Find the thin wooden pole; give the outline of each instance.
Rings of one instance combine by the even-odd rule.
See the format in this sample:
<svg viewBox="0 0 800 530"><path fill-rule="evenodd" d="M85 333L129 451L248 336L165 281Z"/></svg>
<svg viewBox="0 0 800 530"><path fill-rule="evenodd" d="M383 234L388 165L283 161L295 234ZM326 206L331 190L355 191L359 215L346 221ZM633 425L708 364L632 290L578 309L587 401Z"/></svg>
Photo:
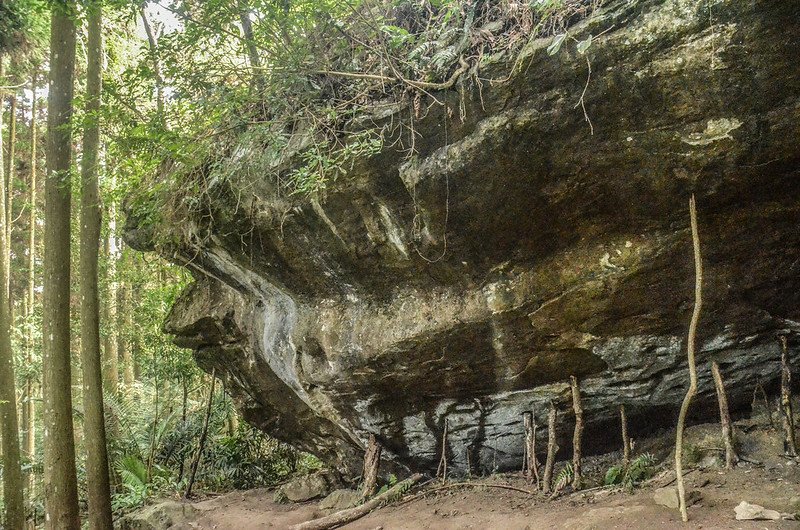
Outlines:
<svg viewBox="0 0 800 530"><path fill-rule="evenodd" d="M690 324L687 342L687 353L690 383L680 409L676 433L675 465L681 515L684 522L688 521L685 488L683 477L682 461L683 437L685 426L685 421L689 406L697 391L697 377L695 355L696 332L702 308L702 287L703 273L695 198L693 194L689 202L691 227L695 267L695 304Z"/></svg>
<svg viewBox="0 0 800 530"><path fill-rule="evenodd" d="M578 380L575 376L570 376L570 384L572 393L573 407L576 420L573 438L573 479L572 484L573 490L579 490L582 486L581 465L582 453L581 446L584 427L583 416L583 410L581 401L580 388Z"/></svg>
<svg viewBox="0 0 800 530"><path fill-rule="evenodd" d="M362 498L367 498L373 495L377 487L377 480L379 469L380 460L382 448L374 434L370 434L367 448L365 454L363 475L364 479L362 493Z"/></svg>
<svg viewBox="0 0 800 530"><path fill-rule="evenodd" d="M540 486L540 482L538 470L539 464L536 455L536 449L535 445L536 437L536 431L537 427L535 417L532 412L525 412L523 415L523 422L525 433L525 447L524 474L529 484L535 480L537 491Z"/></svg>
<svg viewBox="0 0 800 530"><path fill-rule="evenodd" d="M184 496L186 498L190 498L200 460L207 436L209 422L211 414L215 385L215 368L213 368L211 375L211 384L204 422L200 438L198 442L198 447L191 466L188 484Z"/></svg>
<svg viewBox="0 0 800 530"><path fill-rule="evenodd" d="M442 451L440 461L437 470L437 477L441 477L442 482L446 482L447 476L447 449L448 427L448 421L445 417L444 424L444 428L442 438Z"/></svg>
<svg viewBox="0 0 800 530"><path fill-rule="evenodd" d="M719 366L717 362L713 360L712 365L712 373L715 385L720 413L722 434L726 452L725 460L727 469L732 469L739 459L733 444L732 427L727 396Z"/></svg>
<svg viewBox="0 0 800 530"><path fill-rule="evenodd" d="M623 464L626 468L630 464L631 454L631 442L628 431L628 426L625 405L621 404L619 407L620 414L621 428L623 447Z"/></svg>
<svg viewBox="0 0 800 530"><path fill-rule="evenodd" d="M547 455L543 478L542 491L550 494L552 485L552 478L555 458L558 448L556 441L556 429L557 411L553 402L551 400L548 418L548 444Z"/></svg>
<svg viewBox="0 0 800 530"><path fill-rule="evenodd" d="M791 391L791 371L789 367L787 338L784 334L780 336L781 346L781 411L784 436L784 452L786 456L797 457L797 448L795 434L795 429Z"/></svg>

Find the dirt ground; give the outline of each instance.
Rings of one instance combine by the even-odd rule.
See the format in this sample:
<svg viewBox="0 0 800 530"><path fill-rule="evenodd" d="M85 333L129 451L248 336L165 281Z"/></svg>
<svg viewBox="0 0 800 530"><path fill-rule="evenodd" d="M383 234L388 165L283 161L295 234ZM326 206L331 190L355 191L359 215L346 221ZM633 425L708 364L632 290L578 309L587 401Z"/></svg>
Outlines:
<svg viewBox="0 0 800 530"><path fill-rule="evenodd" d="M566 529L573 530L702 528L707 529L767 529L800 528L800 521L735 521L733 508L742 500L780 511L788 511L797 504L800 493L800 461L781 456L780 435L777 430L757 427L750 419L739 424L737 439L741 453L754 463L744 462L731 471L719 468L716 448L719 443L717 425L701 425L690 428L687 433L687 448L697 461L686 476L688 490L698 490L701 499L689 508L690 523L682 524L679 512L656 504L652 495L657 487L674 484L674 475L670 470L669 435L644 441L638 450L652 452L662 463L662 471L641 487L630 493L618 490L596 489L574 493L567 492L555 499L492 487L457 487L414 497L380 509L342 528L366 530L389 529ZM175 528L231 530L281 529L325 514L318 509L318 501L299 504L275 504L272 490L261 489L228 494L194 503L200 514L195 520ZM585 467L595 482L620 455L610 454L587 459ZM529 487L519 474L504 474L474 480L481 483L508 484L523 488Z"/></svg>

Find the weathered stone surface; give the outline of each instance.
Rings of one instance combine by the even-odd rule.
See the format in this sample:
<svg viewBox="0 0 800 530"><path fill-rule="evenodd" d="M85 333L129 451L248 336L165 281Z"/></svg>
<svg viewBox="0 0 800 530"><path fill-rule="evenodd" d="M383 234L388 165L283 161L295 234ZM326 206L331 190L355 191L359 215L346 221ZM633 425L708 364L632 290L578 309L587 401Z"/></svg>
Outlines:
<svg viewBox="0 0 800 530"><path fill-rule="evenodd" d="M173 501L166 501L161 503L146 507L136 512L126 515L121 521L120 526L121 530L165 530L169 528L174 529L180 527L189 521L194 520L199 510L189 503L185 503Z"/></svg>
<svg viewBox="0 0 800 530"><path fill-rule="evenodd" d="M362 497L358 491L350 489L337 489L320 502L319 508L323 510L334 511L338 511L358 505L361 501Z"/></svg>
<svg viewBox="0 0 800 530"><path fill-rule="evenodd" d="M750 503L746 501L743 501L734 508L736 520L778 520L791 517L791 514L782 514L775 510L767 509L762 506Z"/></svg>
<svg viewBox="0 0 800 530"><path fill-rule="evenodd" d="M392 141L376 156L360 161L316 200L281 194L276 183L244 170L239 178L214 180L212 221L192 245L169 255L194 271L197 280L176 304L166 326L179 343L196 349L200 365L224 375L247 419L270 433L320 456L348 477L358 476L362 451L370 432L378 435L389 463L421 470L436 470L444 421L448 420L450 470L479 472L520 467L523 449L522 412L534 408L542 425L549 399L564 410L560 445L568 450L571 425L567 377L580 376L587 424L586 447L617 444L617 404L628 407L632 434L673 422L686 386L685 336L692 307L694 276L686 201L693 192L698 199L705 270L705 306L699 333L700 394L693 414L716 417L709 360L720 362L734 412L750 400L754 383L775 380L779 355L776 332L797 329L800 318L800 147L800 6L797 2L716 0L634 0L609 2L600 15L569 30L576 39L597 35L586 57L569 45L553 58L546 53L547 39L532 42L508 82L436 94L448 107L435 106L413 122L417 135L413 157ZM409 108L396 104L377 123L409 123ZM500 62L481 71L484 78L505 78L511 65ZM129 218L129 240L144 247L148 236ZM577 104L588 79L587 56L593 71L583 100L594 134ZM791 344L793 362L800 360L796 344Z"/></svg>
<svg viewBox="0 0 800 530"><path fill-rule="evenodd" d="M287 500L294 502L303 502L323 496L329 491L329 486L323 474L317 473L306 475L297 477L280 487L280 491Z"/></svg>
<svg viewBox="0 0 800 530"><path fill-rule="evenodd" d="M672 509L679 509L679 500L677 487L673 486L656 489L653 495L654 502L659 505ZM688 507L700 501L702 497L701 493L696 490L689 490L686 494L686 501Z"/></svg>

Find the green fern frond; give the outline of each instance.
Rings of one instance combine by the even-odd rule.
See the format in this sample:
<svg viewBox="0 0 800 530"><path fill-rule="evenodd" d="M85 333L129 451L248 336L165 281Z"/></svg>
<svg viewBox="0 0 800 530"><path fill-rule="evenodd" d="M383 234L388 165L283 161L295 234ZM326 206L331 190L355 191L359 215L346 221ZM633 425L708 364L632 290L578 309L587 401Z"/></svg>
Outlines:
<svg viewBox="0 0 800 530"><path fill-rule="evenodd" d="M573 480L574 476L574 472L573 467L571 462L567 462L564 467L557 476L555 486L554 488L555 492L561 491L563 489Z"/></svg>

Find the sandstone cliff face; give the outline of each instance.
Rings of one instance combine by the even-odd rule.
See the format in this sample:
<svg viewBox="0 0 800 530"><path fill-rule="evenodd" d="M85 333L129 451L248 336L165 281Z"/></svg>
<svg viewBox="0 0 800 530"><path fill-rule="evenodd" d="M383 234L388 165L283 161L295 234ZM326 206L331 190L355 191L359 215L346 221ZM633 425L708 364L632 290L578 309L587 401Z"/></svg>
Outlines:
<svg viewBox="0 0 800 530"><path fill-rule="evenodd" d="M409 158L397 145L361 161L317 200L279 197L272 182L250 176L224 184L227 198L214 204L215 229L199 246L175 254L195 272L196 281L175 305L166 327L179 343L196 349L200 365L223 373L246 418L275 436L317 454L346 475L355 475L368 433L376 433L397 466L425 470L436 469L445 420L449 424L448 457L456 470L477 472L520 467L523 449L522 412L533 409L542 423L550 399L562 410L562 436L571 430L567 377L574 374L582 380L588 444L617 444L616 407L627 404L634 432L672 423L686 386L685 336L692 307L693 275L687 204L691 192L697 194L706 274L706 304L700 328L700 398L695 413L714 417L710 359L719 360L736 408L748 403L755 383L775 380L779 356L776 332L798 328L800 317L800 3L783 0L634 0L610 2L597 16L570 29L577 40L596 35L587 57L577 53L572 40L553 58L545 52L550 40L532 42L509 81L435 94L446 106L433 105L426 117L414 120L416 153ZM378 107L372 120L410 125L412 111L405 105ZM482 77L506 77L510 63L484 67ZM131 220L129 240L140 247L148 245ZM578 102L585 86L584 104L591 128Z"/></svg>

